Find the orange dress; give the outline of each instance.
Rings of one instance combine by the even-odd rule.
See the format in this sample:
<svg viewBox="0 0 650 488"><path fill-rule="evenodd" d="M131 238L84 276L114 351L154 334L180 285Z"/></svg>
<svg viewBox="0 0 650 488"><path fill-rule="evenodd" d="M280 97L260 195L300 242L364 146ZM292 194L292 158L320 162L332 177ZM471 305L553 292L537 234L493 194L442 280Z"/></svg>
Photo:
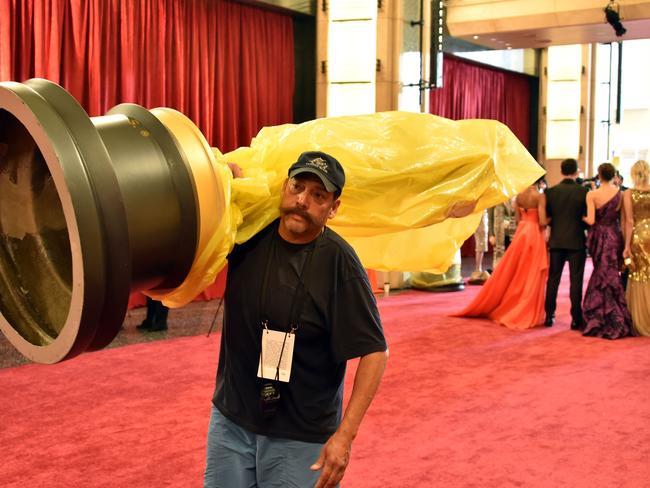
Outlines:
<svg viewBox="0 0 650 488"><path fill-rule="evenodd" d="M544 297L549 265L544 233L539 224L539 218L537 208L520 210L521 218L512 242L489 279L485 283L479 293L466 308L453 316L478 317L487 317L511 329L524 329L533 327L544 322Z"/></svg>

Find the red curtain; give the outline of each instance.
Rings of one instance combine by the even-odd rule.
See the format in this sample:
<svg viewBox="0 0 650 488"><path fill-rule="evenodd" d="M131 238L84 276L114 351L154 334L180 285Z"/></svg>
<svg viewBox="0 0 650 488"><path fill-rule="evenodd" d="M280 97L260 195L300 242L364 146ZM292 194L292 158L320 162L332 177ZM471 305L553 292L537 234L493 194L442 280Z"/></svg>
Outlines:
<svg viewBox="0 0 650 488"><path fill-rule="evenodd" d="M78 100L91 116L103 115L111 107L124 102L136 103L149 108L164 106L179 110L194 121L212 145L224 152L249 144L252 138L262 127L293 122L294 65L293 22L291 16L226 0L0 0L0 81L22 81L35 77L46 78L63 86ZM209 299L222 295L225 273L200 297ZM134 293L129 306L144 304L144 297Z"/></svg>
<svg viewBox="0 0 650 488"><path fill-rule="evenodd" d="M445 54L443 66L443 88L433 90L430 95L430 113L442 116L454 120L474 118L494 119L506 124L525 146L529 147L530 137L531 93L531 77L484 65ZM470 238L462 246L461 253L464 257L474 255L474 239Z"/></svg>
<svg viewBox="0 0 650 488"><path fill-rule="evenodd" d="M123 102L132 102L148 107L167 106L181 111L195 122L213 145L225 152L249 143L262 126L292 122L294 83L293 25L291 16L225 0L0 0L0 80L22 81L34 77L47 78L62 85L81 103L91 116L101 115L113 106Z"/></svg>
<svg viewBox="0 0 650 488"><path fill-rule="evenodd" d="M465 60L445 54L443 66L443 88L432 90L430 96L430 113L456 120L474 118L494 119L506 124L525 146L529 145L530 138L531 92L530 87L531 77Z"/></svg>

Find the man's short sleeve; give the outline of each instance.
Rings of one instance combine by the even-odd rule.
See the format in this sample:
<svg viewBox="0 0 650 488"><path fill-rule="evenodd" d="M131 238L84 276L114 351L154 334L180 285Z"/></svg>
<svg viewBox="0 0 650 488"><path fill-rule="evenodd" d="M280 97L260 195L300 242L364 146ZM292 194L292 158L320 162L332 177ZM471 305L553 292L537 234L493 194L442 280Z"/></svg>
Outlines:
<svg viewBox="0 0 650 488"><path fill-rule="evenodd" d="M338 288L331 301L333 322L332 326L331 345L335 360L342 362L346 360L366 355L375 352L385 351L387 347L375 298L370 287L367 276L349 279Z"/></svg>

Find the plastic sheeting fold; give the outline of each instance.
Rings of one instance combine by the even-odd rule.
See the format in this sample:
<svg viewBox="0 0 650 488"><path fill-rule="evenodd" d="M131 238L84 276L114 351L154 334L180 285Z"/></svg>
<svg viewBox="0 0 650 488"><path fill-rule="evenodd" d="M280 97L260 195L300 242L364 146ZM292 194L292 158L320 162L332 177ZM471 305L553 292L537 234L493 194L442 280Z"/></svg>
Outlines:
<svg viewBox="0 0 650 488"><path fill-rule="evenodd" d="M331 154L340 161L346 171L346 182L337 216L327 224L351 243L365 267L382 270L445 272L453 262L455 252L477 227L481 212L515 195L544 175L544 171L507 127L494 120L468 120L454 121L428 114L400 112L384 112L368 115L318 119L298 125L290 124L263 128L249 146L222 155L217 149L213 149L230 201L225 201L229 217L222 222L200 258L196 260L187 281L197 284L161 297L167 306L178 307L188 302L210 284L225 265L227 255L235 243L243 243L279 216L279 195L289 167L303 151L318 150ZM244 178L233 179L227 167L228 161L242 167ZM472 214L461 218L450 218L458 209L473 208Z"/></svg>

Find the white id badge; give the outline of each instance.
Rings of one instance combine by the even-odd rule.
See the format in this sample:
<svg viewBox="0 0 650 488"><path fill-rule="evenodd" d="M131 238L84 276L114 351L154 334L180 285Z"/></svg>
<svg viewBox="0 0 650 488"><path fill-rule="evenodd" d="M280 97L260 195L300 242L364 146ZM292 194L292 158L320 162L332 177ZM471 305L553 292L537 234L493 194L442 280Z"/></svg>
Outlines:
<svg viewBox="0 0 650 488"><path fill-rule="evenodd" d="M267 329L262 330L262 351L259 362L257 376L266 379L275 380L277 369L279 363L279 381L285 382L289 382L292 364L292 360L294 348L295 334Z"/></svg>

